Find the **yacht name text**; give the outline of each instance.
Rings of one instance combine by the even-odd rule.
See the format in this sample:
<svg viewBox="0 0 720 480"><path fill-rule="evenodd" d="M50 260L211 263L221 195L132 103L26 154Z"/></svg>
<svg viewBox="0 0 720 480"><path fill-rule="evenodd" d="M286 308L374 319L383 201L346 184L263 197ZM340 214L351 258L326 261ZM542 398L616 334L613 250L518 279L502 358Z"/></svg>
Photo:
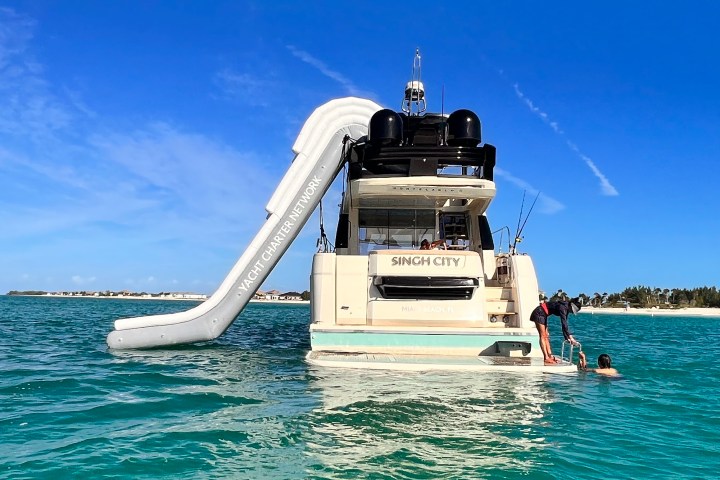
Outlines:
<svg viewBox="0 0 720 480"><path fill-rule="evenodd" d="M460 263L460 258L456 257L438 256L413 256L410 255L406 256L395 256L391 257L391 266L437 266L458 267Z"/></svg>

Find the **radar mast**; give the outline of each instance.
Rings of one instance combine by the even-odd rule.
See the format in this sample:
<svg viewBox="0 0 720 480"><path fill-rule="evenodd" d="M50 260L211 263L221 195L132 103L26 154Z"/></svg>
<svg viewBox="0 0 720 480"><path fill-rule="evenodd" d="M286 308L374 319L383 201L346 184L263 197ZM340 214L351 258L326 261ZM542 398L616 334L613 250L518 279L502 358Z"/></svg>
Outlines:
<svg viewBox="0 0 720 480"><path fill-rule="evenodd" d="M421 57L418 47L413 62L411 80L406 84L402 106L402 111L409 115L419 115L426 111L425 91L424 86L421 80Z"/></svg>

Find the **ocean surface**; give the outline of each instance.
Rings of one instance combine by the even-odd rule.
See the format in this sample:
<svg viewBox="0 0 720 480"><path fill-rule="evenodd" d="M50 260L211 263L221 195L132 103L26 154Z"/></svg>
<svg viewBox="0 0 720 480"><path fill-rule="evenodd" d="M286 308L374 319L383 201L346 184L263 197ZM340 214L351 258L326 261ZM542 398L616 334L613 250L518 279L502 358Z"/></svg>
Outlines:
<svg viewBox="0 0 720 480"><path fill-rule="evenodd" d="M250 304L224 336L210 344L146 351L113 352L106 349L105 338L116 318L184 310L196 304L189 302L0 296L0 478L249 478L500 479L717 478L720 471L720 369L717 362L720 319L579 314L570 324L592 363L599 353L608 352L623 376L617 380L593 374L561 375L491 373L399 373L325 369L307 365L309 306L303 305ZM549 325L558 354L559 320Z"/></svg>

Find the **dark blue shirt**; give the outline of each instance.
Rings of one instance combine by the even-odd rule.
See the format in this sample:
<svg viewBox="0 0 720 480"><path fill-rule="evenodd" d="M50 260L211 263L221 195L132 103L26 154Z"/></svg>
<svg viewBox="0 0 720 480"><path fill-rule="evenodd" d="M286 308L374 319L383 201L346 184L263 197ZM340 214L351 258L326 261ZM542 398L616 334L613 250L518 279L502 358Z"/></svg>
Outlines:
<svg viewBox="0 0 720 480"><path fill-rule="evenodd" d="M545 325L547 325L547 317L551 315L555 315L560 317L563 334L567 341L572 334L569 329L568 320L568 314L572 312L569 302L565 301L559 301L555 302L547 302L546 304L548 311L547 315L541 304L534 309L531 315L531 320L534 321L540 320Z"/></svg>

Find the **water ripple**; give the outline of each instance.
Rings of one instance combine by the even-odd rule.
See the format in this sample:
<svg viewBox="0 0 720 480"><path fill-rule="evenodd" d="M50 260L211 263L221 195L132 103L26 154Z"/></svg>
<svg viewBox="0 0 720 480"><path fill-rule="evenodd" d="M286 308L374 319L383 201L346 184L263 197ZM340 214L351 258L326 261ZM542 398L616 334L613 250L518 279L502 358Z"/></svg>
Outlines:
<svg viewBox="0 0 720 480"><path fill-rule="evenodd" d="M223 338L210 344L147 351L109 352L103 342L115 318L183 310L193 303L0 297L0 477L17 478L76 477L79 472L92 477L139 478L377 478L400 479L441 478L535 479L574 478L713 478L720 465L720 375L713 353L719 338L718 319L580 315L573 324L590 358L609 351L624 378L610 379L590 374L564 376L340 371L306 366L308 308L304 306L250 305Z"/></svg>

